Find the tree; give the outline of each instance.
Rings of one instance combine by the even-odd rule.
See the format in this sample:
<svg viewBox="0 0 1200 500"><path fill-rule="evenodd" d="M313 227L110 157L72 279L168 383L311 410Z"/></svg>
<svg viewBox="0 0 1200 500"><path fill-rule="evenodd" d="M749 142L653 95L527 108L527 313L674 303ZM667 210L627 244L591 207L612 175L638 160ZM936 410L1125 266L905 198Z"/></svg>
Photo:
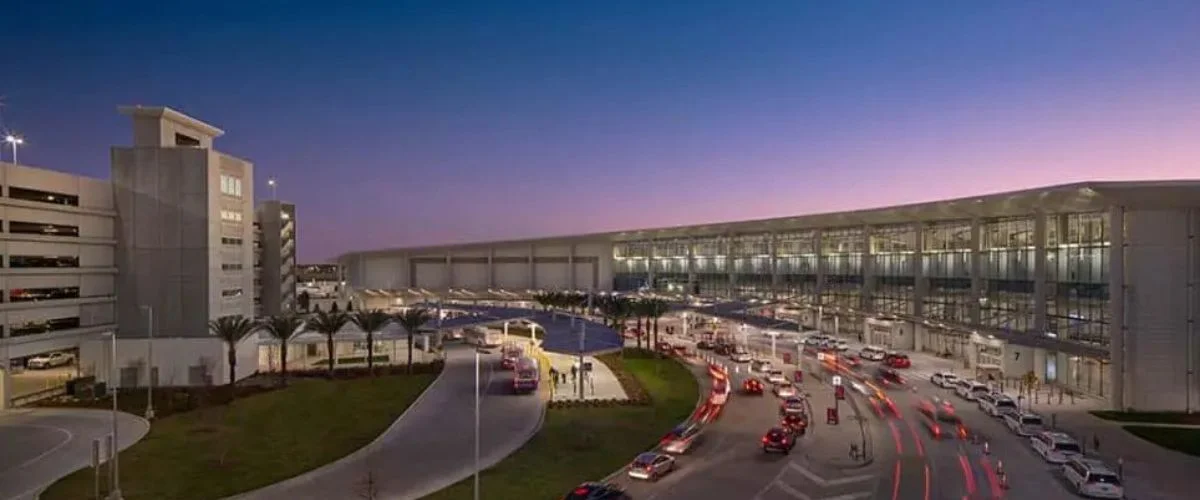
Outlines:
<svg viewBox="0 0 1200 500"><path fill-rule="evenodd" d="M270 316L261 320L259 327L280 343L280 384L286 386L287 384L287 374L288 342L300 327L304 325L304 321L295 315L285 314L287 315Z"/></svg>
<svg viewBox="0 0 1200 500"><path fill-rule="evenodd" d="M353 299L352 299L347 302L347 307L346 305L345 311L349 313L354 311L353 303Z"/></svg>
<svg viewBox="0 0 1200 500"><path fill-rule="evenodd" d="M550 311L555 305L555 298L553 294L548 292L538 292L533 297L535 301L542 307L543 311ZM552 315L552 318L556 319L556 315Z"/></svg>
<svg viewBox="0 0 1200 500"><path fill-rule="evenodd" d="M330 310L332 312L339 312L339 308L338 304L336 300L334 300L331 305Z"/></svg>
<svg viewBox="0 0 1200 500"><path fill-rule="evenodd" d="M259 326L251 320L241 315L232 315L218 318L209 322L209 331L226 343L227 351L227 359L229 370L228 386L232 389L236 380L237 346L244 338L257 330Z"/></svg>
<svg viewBox="0 0 1200 500"><path fill-rule="evenodd" d="M637 326L636 340L638 348L641 348L643 334L649 330L649 319L651 311L651 305L648 299L636 299L631 301L630 312L632 316L636 318ZM646 318L645 330L643 328L643 318Z"/></svg>
<svg viewBox="0 0 1200 500"><path fill-rule="evenodd" d="M408 348L407 370L411 375L412 369L412 365L414 341L414 335L427 323L433 318L433 314L427 309L423 308L409 308L403 312L396 314L393 319L407 332Z"/></svg>
<svg viewBox="0 0 1200 500"><path fill-rule="evenodd" d="M653 321L653 337L654 345L657 346L659 339L658 319L670 312L670 304L665 300L658 298L646 299L646 311L648 319Z"/></svg>
<svg viewBox="0 0 1200 500"><path fill-rule="evenodd" d="M320 304L318 303L314 304L313 305L312 312L320 312L321 310Z"/></svg>
<svg viewBox="0 0 1200 500"><path fill-rule="evenodd" d="M328 312L322 311L317 311L313 316L308 319L307 324L308 328L318 332L326 336L328 360L328 377L333 379L334 373L336 355L334 343L334 337L350 320L347 315L334 309Z"/></svg>
<svg viewBox="0 0 1200 500"><path fill-rule="evenodd" d="M350 320L353 323L366 334L368 371L373 375L374 353L374 334L387 326L392 320L391 316L380 310L374 309L372 310L360 311L349 316Z"/></svg>

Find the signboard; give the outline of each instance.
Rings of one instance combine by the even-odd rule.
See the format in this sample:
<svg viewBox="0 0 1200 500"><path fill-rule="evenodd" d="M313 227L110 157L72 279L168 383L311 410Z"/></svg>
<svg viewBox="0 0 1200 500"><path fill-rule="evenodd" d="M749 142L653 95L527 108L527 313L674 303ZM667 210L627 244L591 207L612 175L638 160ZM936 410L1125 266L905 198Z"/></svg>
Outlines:
<svg viewBox="0 0 1200 500"><path fill-rule="evenodd" d="M839 375L834 375L832 378L832 383L835 387L839 387L842 386L842 377Z"/></svg>
<svg viewBox="0 0 1200 500"><path fill-rule="evenodd" d="M818 351L817 356L818 361L824 361L826 360L828 355L823 352L819 352Z"/></svg>

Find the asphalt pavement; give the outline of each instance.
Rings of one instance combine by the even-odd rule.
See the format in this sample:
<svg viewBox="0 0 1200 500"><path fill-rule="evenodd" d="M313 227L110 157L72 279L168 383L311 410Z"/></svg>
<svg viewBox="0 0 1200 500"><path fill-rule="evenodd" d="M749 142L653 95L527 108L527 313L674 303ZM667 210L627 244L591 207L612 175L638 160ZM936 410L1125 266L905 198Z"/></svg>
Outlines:
<svg viewBox="0 0 1200 500"><path fill-rule="evenodd" d="M0 411L0 500L32 500L35 495L58 479L91 464L93 439L101 439L102 453L105 437L112 433L112 412L100 410L39 408ZM124 449L140 440L149 431L149 422L139 417L125 413L116 413L120 449Z"/></svg>
<svg viewBox="0 0 1200 500"><path fill-rule="evenodd" d="M447 362L443 373L427 390L376 442L346 458L288 480L232 498L240 500L293 500L298 499L331 500L364 498L367 478L373 480L376 500L415 499L435 492L470 476L474 470L474 350L465 346L447 347ZM511 395L511 373L499 369L499 353L493 353L482 357L481 384L481 468L490 467L521 447L540 427L545 405L546 384L542 384L541 394Z"/></svg>

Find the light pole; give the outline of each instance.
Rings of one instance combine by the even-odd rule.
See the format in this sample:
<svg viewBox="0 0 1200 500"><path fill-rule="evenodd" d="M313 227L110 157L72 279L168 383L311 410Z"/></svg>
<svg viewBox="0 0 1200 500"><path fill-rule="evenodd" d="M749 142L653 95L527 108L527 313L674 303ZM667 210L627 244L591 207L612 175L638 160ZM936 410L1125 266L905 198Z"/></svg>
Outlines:
<svg viewBox="0 0 1200 500"><path fill-rule="evenodd" d="M153 306L143 305L139 307L146 311L148 316L147 321L147 357L148 361L147 366L147 407L145 413L145 419L150 420L155 419L155 414L152 396L153 396L154 372L154 360L153 356L154 336L154 315Z"/></svg>
<svg viewBox="0 0 1200 500"><path fill-rule="evenodd" d="M11 396L12 392L11 375L12 365L10 343L10 338L4 332L0 332L0 340L4 341L4 368L3 378L0 382L3 390L3 399L0 399L0 409L8 409L11 405Z"/></svg>
<svg viewBox="0 0 1200 500"><path fill-rule="evenodd" d="M273 200L277 199L276 192L277 182L275 178L269 178L267 183L270 188L271 192L271 199Z"/></svg>
<svg viewBox="0 0 1200 500"><path fill-rule="evenodd" d="M480 496L480 410L481 405L480 368L480 354L490 354L490 352L480 348L475 349L475 380L474 423L474 465L473 480L474 500L479 500Z"/></svg>
<svg viewBox="0 0 1200 500"><path fill-rule="evenodd" d="M17 152L18 146L23 145L24 141L22 137L10 134L5 136L4 140L11 146L12 154L12 161L14 165L18 164L17 157Z"/></svg>
<svg viewBox="0 0 1200 500"><path fill-rule="evenodd" d="M115 386L116 378L117 354L117 338L114 330L108 333L111 339L111 351L109 373L109 389L112 394L112 400L111 421L113 441L112 451L111 480L112 489L107 500L123 500L120 489L119 476L119 452L120 446L118 436L118 392Z"/></svg>

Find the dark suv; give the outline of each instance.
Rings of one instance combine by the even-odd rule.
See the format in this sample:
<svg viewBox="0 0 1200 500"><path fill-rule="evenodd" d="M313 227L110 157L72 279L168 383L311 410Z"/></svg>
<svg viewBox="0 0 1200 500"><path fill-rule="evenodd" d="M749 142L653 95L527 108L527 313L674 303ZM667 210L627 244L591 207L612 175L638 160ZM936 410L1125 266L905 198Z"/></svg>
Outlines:
<svg viewBox="0 0 1200 500"><path fill-rule="evenodd" d="M773 452L781 452L788 455L795 445L795 439L792 433L781 428L772 428L763 436L761 440L763 451L768 453Z"/></svg>
<svg viewBox="0 0 1200 500"><path fill-rule="evenodd" d="M626 500L631 498L620 487L613 484L596 482L586 482L579 485L563 498L563 500Z"/></svg>

